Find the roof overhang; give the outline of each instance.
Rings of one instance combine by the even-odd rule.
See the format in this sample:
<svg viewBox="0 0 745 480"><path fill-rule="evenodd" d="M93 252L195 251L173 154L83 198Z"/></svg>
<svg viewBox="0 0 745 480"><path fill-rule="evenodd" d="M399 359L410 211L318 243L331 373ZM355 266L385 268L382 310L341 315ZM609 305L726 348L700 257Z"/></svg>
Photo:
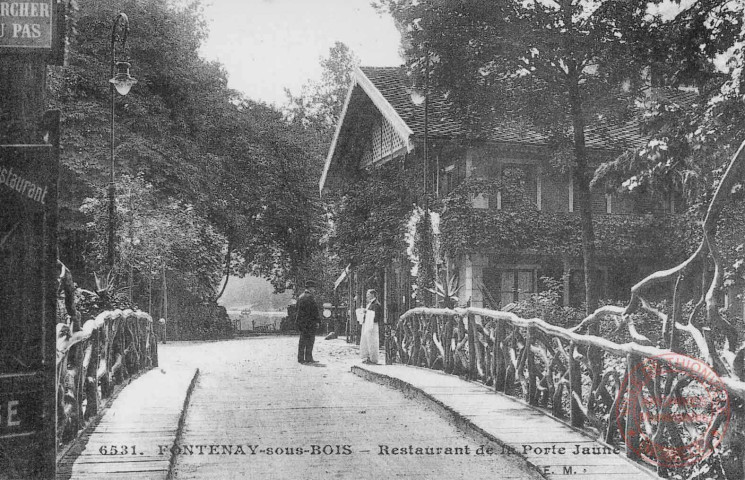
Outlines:
<svg viewBox="0 0 745 480"><path fill-rule="evenodd" d="M392 126L395 132L403 139L405 151L410 153L414 148L413 131L403 120L395 109L362 71L357 66L353 73L352 83L349 87L343 107L325 163L319 183L319 193L322 195L332 165L338 156L337 147L339 143L339 138L348 119L349 113L349 107L355 88L359 87L372 102L382 115Z"/></svg>

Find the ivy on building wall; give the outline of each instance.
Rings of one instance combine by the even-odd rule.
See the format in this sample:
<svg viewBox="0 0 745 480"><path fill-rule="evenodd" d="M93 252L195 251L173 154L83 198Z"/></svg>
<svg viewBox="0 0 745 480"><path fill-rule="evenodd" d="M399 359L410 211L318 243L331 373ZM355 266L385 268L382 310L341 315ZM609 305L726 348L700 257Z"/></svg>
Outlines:
<svg viewBox="0 0 745 480"><path fill-rule="evenodd" d="M467 254L497 253L581 257L582 252L580 218L577 214L538 211L531 194L526 193L522 177L507 175L498 180L468 178L446 197L439 200L430 199L429 209L440 214L439 232L440 254L452 259ZM428 257L431 268L417 269L417 286L431 289L436 276L432 232L423 231L424 222L430 222L428 215L420 215L415 225L411 224L419 192L417 188L419 176L417 170L404 170L399 163L392 162L370 172L368 176L350 182L331 209L333 229L329 239L330 250L343 264L352 263L360 274L367 276L377 273L397 259L406 251L414 227L414 255ZM663 262L673 261L688 253L697 240L694 223L687 215L611 215L595 215L596 240L599 256L607 257L634 262L645 259ZM475 203L480 203L491 208L474 208ZM503 209L496 209L497 197ZM424 297L419 300L428 303Z"/></svg>
<svg viewBox="0 0 745 480"><path fill-rule="evenodd" d="M539 211L533 201L523 193L519 179L485 180L480 179L468 179L444 199L441 226L443 249L452 259L460 255L489 252L526 253L580 257L582 252L580 217L574 213L552 213ZM696 231L691 219L685 215L630 215L611 214L594 216L597 249L600 256L625 256L639 258L674 259L686 254L695 243ZM488 201L489 208L474 208L472 204L480 202L479 195L483 195ZM502 209L496 209L497 192L501 192Z"/></svg>
<svg viewBox="0 0 745 480"><path fill-rule="evenodd" d="M460 185L442 201L443 208L440 227L441 235L441 248L447 256L454 258L460 255L489 251L509 251L533 247L538 233L539 213L536 207L524 194L517 181L469 178ZM498 196L505 200L510 200L510 209L497 210L496 205ZM480 203L492 208L474 208L474 204Z"/></svg>
<svg viewBox="0 0 745 480"><path fill-rule="evenodd" d="M416 283L417 291L416 295L418 300L424 305L430 306L434 305L434 296L432 293L435 288L435 283L437 272L437 268L434 249L434 235L430 210L426 208L419 216L415 226L413 245L413 255L418 259L417 266L417 278Z"/></svg>
<svg viewBox="0 0 745 480"><path fill-rule="evenodd" d="M331 209L333 229L329 239L329 246L343 262L350 262L362 273L375 271L383 268L406 251L406 242L405 238L408 222L411 217L417 192L416 188L417 182L416 169L404 170L399 162L391 162L371 171L365 178L351 181L339 199Z"/></svg>

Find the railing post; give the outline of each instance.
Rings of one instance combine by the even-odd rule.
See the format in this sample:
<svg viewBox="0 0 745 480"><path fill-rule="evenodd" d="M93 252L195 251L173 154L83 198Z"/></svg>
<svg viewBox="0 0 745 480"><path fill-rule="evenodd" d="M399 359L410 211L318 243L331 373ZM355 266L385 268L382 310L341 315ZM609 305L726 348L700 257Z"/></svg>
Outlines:
<svg viewBox="0 0 745 480"><path fill-rule="evenodd" d="M396 350L396 355L400 363L404 364L408 364L408 360L409 360L406 349L404 348L405 340L408 340L406 332L406 324L411 321L408 318L404 320L399 320L396 325L396 335L397 341L395 346Z"/></svg>
<svg viewBox="0 0 745 480"><path fill-rule="evenodd" d="M72 347L71 354L75 366L70 370L73 384L69 386L73 390L74 398L75 417L73 421L73 437L82 428L84 411L83 410L83 395L84 389L83 387L85 378L83 342L79 342Z"/></svg>
<svg viewBox="0 0 745 480"><path fill-rule="evenodd" d="M491 375L492 386L496 389L496 375L497 377L496 361L497 357L496 352L498 347L496 333L496 329L494 332L493 344L492 342L491 352L489 352L487 344L487 349L485 355L485 359L489 366L489 370L486 374L485 383L487 383L490 375Z"/></svg>
<svg viewBox="0 0 745 480"><path fill-rule="evenodd" d="M150 332L149 334L150 342L152 342L153 354L153 366L154 368L159 366L158 345L157 337L155 333L155 319L151 319L150 326Z"/></svg>
<svg viewBox="0 0 745 480"><path fill-rule="evenodd" d="M384 327L384 341L385 361L386 365L391 365L395 363L395 357L396 353L392 347L393 343L393 331L391 323L385 323L383 329Z"/></svg>
<svg viewBox="0 0 745 480"><path fill-rule="evenodd" d="M569 348L569 379L570 387L569 391L570 399L570 422L573 427L581 428L584 423L584 417L578 399L582 399L582 387L580 366L578 361L573 357L577 346L571 341Z"/></svg>
<svg viewBox="0 0 745 480"><path fill-rule="evenodd" d="M494 385L495 391L505 391L505 381L506 371L504 358L504 354L501 347L501 343L505 337L504 332L505 328L503 319L497 319L496 323L495 340L493 352L494 360Z"/></svg>
<svg viewBox="0 0 745 480"><path fill-rule="evenodd" d="M533 327L527 327L526 344L525 348L526 348L528 375L528 403L531 405L537 405L536 385L535 364L535 360L531 349L533 338Z"/></svg>
<svg viewBox="0 0 745 480"><path fill-rule="evenodd" d="M475 333L476 327L475 316L470 313L467 315L468 323L468 329L467 333L468 337L469 357L469 378L473 380L477 378L478 374L477 369L476 355L475 338Z"/></svg>
<svg viewBox="0 0 745 480"><path fill-rule="evenodd" d="M738 409L734 409L730 421L730 425L724 435L722 442L722 448L731 451L729 458L722 458L722 467L725 473L725 478L745 478L745 439L742 433L744 425L743 422L742 411Z"/></svg>
<svg viewBox="0 0 745 480"><path fill-rule="evenodd" d="M427 344L431 348L430 352L436 352L436 348L434 346L434 336L437 332L437 330L439 319L438 315L431 315L429 320L426 324L424 342L425 340L425 347ZM427 355L427 349L423 347L423 354L426 364L427 368L432 368L436 359L436 355L433 357Z"/></svg>
<svg viewBox="0 0 745 480"><path fill-rule="evenodd" d="M419 353L421 346L421 332L420 328L421 322L420 315L414 315L412 319L413 346L409 360L408 364L411 365L419 366L418 361Z"/></svg>
<svg viewBox="0 0 745 480"><path fill-rule="evenodd" d="M85 374L85 393L86 401L85 420L90 419L98 413L99 406L98 389L98 377L97 377L99 362L99 341L98 328L92 332L88 341L90 346L87 350L88 362Z"/></svg>
<svg viewBox="0 0 745 480"><path fill-rule="evenodd" d="M452 373L452 351L451 347L452 337L452 327L455 316L447 316L443 328L442 342L444 354L443 357L443 371L446 373Z"/></svg>
<svg viewBox="0 0 745 480"><path fill-rule="evenodd" d="M641 413L641 407L635 395L638 388L637 386L643 382L643 375L637 367L641 361L640 357L629 354L627 357L627 405L624 422L625 426L624 436L626 444L626 454L628 458L635 460L639 459L640 440L641 436L639 430L642 426L640 417Z"/></svg>

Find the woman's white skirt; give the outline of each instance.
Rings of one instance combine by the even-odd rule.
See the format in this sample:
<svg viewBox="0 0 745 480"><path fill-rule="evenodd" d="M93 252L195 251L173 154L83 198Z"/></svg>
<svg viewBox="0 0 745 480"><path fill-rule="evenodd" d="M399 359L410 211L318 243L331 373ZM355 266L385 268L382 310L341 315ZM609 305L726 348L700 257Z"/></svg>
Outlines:
<svg viewBox="0 0 745 480"><path fill-rule="evenodd" d="M362 325L360 343L360 355L363 360L367 360L374 363L378 363L379 339L379 324L374 322L372 316L366 316L364 323Z"/></svg>

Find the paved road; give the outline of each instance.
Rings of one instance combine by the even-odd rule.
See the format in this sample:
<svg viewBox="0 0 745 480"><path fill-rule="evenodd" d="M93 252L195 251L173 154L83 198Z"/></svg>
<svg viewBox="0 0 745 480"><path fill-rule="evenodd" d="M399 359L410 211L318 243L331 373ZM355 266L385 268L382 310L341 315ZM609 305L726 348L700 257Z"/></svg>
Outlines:
<svg viewBox="0 0 745 480"><path fill-rule="evenodd" d="M349 367L358 362L357 347L348 345L343 340L325 341L318 338L314 357L322 362L315 367L296 363L296 337L256 337L220 342L165 344L160 351L161 365L167 368L171 365L199 366L201 374L191 399L175 465L174 479L355 479L408 478L528 479L540 477L519 459L505 455L477 455L479 445L422 404L406 398L399 392L366 381L350 373Z"/></svg>

